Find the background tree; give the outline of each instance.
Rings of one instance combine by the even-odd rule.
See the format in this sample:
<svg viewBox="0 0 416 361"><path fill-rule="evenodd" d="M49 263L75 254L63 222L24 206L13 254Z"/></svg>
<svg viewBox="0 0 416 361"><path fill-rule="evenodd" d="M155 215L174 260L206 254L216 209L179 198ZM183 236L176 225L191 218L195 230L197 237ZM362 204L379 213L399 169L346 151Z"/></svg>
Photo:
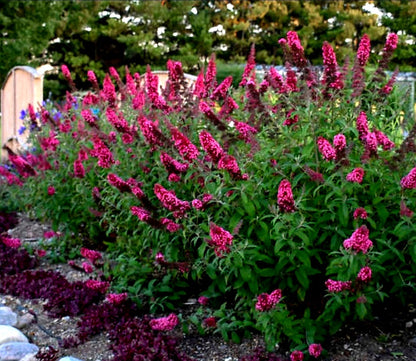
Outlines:
<svg viewBox="0 0 416 361"><path fill-rule="evenodd" d="M412 1L390 1L380 0L375 2L376 6L383 10L385 14L382 18L382 23L393 32L398 33L400 37L401 46L398 47L394 57L393 62L399 66L401 70L413 70L416 66L416 47L415 43L416 39L416 2Z"/></svg>
<svg viewBox="0 0 416 361"><path fill-rule="evenodd" d="M352 55L364 33L369 34L375 55L382 49L387 31L401 32L403 46L399 48L391 66L401 65L401 70L416 67L414 42L416 34L416 3L411 1L377 1L373 3L390 16L384 16L381 23L377 16L366 11L366 1L353 2L316 0L308 1L199 0L191 1L97 1L11 1L1 0L0 27L2 35L0 54L0 79L2 83L8 71L15 65L29 65L36 66L49 63L57 70L45 78L45 90L54 94L63 94L67 86L58 70L61 64L67 64L79 88L90 87L85 75L91 68L101 80L110 66L115 67L123 76L125 64L133 72L142 73L148 63L154 69L165 69L168 59L181 60L185 71L196 75L213 51L225 72L235 71L232 75L236 76L240 68L235 65L245 63L251 44L256 45L256 59L259 64L283 65L283 55L278 42L290 30L297 30L308 57L314 65L322 64L321 49L323 41L329 41L334 48L339 60Z"/></svg>

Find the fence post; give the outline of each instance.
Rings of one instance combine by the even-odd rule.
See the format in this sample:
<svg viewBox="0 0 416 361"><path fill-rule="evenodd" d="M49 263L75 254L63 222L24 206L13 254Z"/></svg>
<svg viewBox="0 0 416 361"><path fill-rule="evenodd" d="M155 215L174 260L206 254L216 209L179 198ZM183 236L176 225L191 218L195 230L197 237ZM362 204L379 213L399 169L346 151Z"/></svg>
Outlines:
<svg viewBox="0 0 416 361"><path fill-rule="evenodd" d="M4 161L7 157L7 153L3 147L7 145L13 150L18 150L20 143L24 143L27 137L25 134L19 135L18 130L24 124L20 117L21 111L27 109L30 102L36 108L43 100L43 74L39 74L34 68L26 66L16 66L8 74L1 89L1 160Z"/></svg>

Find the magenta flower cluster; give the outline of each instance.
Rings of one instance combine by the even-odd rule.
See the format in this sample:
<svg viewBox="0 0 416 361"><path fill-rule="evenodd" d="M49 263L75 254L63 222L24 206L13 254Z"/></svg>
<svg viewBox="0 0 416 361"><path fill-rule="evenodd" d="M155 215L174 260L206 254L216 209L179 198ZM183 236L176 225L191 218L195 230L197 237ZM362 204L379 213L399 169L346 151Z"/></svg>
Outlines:
<svg viewBox="0 0 416 361"><path fill-rule="evenodd" d="M280 211L287 213L291 213L295 211L295 205L293 196L292 189L290 182L284 178L279 185L277 198L277 202L279 206Z"/></svg>
<svg viewBox="0 0 416 361"><path fill-rule="evenodd" d="M230 247L233 242L233 237L231 233L211 222L210 225L210 231L209 231L211 239L208 240L208 244L214 247L214 251L217 256L222 257L224 253L228 253L231 251Z"/></svg>
<svg viewBox="0 0 416 361"><path fill-rule="evenodd" d="M265 293L260 294L257 298L257 301L255 307L257 311L263 312L268 311L272 309L276 306L277 303L279 303L282 297L282 292L280 289L276 289L269 294Z"/></svg>
<svg viewBox="0 0 416 361"><path fill-rule="evenodd" d="M355 169L346 175L346 180L350 182L360 183L364 180L363 179L365 173L363 169L359 167Z"/></svg>
<svg viewBox="0 0 416 361"><path fill-rule="evenodd" d="M176 196L175 191L170 191L166 189L158 183L154 185L154 192L157 197L165 208L173 212L175 217L178 218L182 217L186 211L190 209L190 205L189 202L181 200Z"/></svg>
<svg viewBox="0 0 416 361"><path fill-rule="evenodd" d="M367 227L363 225L354 231L350 238L344 240L343 245L346 249L350 249L358 253L358 252L367 253L369 249L373 246L373 242L369 239L369 231Z"/></svg>
<svg viewBox="0 0 416 361"><path fill-rule="evenodd" d="M173 313L167 316L150 320L150 326L153 330L158 331L168 331L172 330L178 325L179 321L178 316Z"/></svg>
<svg viewBox="0 0 416 361"><path fill-rule="evenodd" d="M401 180L401 187L404 189L415 189L416 187L416 167L415 167L404 177Z"/></svg>
<svg viewBox="0 0 416 361"><path fill-rule="evenodd" d="M341 292L345 290L350 290L352 282L350 281L338 281L330 279L328 279L325 283L326 286L329 292L337 293Z"/></svg>

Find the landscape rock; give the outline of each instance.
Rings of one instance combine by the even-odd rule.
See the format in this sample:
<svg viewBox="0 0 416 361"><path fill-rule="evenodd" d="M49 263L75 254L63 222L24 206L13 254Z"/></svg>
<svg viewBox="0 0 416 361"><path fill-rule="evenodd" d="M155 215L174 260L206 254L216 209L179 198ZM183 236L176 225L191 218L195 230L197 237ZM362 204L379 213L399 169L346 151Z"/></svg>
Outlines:
<svg viewBox="0 0 416 361"><path fill-rule="evenodd" d="M27 313L19 317L15 326L16 328L21 329L22 329L30 325L34 321L35 317L35 316L29 313Z"/></svg>
<svg viewBox="0 0 416 361"><path fill-rule="evenodd" d="M21 359L19 360L22 361L40 361L36 358L36 354L34 353L30 354L28 354Z"/></svg>
<svg viewBox="0 0 416 361"><path fill-rule="evenodd" d="M37 346L33 344L20 342L11 342L0 345L0 361L19 361L24 357L30 354L35 354L40 350Z"/></svg>
<svg viewBox="0 0 416 361"><path fill-rule="evenodd" d="M7 325L0 325L0 345L7 344L5 343L15 342L28 343L28 339L27 338L22 332L15 328L11 326ZM3 361L1 358L0 359Z"/></svg>
<svg viewBox="0 0 416 361"><path fill-rule="evenodd" d="M17 321L17 315L8 307L3 307L5 306L1 307L0 308L0 325L2 325L15 326Z"/></svg>
<svg viewBox="0 0 416 361"><path fill-rule="evenodd" d="M71 356L66 356L64 357L59 359L58 361L83 361L79 359Z"/></svg>

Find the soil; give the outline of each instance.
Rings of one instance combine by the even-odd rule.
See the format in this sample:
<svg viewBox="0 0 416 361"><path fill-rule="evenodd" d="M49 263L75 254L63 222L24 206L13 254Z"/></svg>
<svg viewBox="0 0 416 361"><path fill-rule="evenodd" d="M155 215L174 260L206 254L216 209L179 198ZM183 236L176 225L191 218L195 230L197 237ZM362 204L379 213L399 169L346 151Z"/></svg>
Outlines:
<svg viewBox="0 0 416 361"><path fill-rule="evenodd" d="M405 309L385 309L378 312L379 316L370 322L364 322L346 325L336 334L330 338L324 346L328 352L320 358L326 361L379 361L416 360L416 308L410 305ZM59 350L59 356L72 356L84 361L99 361L110 360L112 355L108 349L109 343L105 334L98 335L86 343L75 348L63 350L59 349L58 342L60 338L76 334L78 318L74 317L50 318L44 313L42 300L26 300L7 295L0 295L0 305L6 305L22 316L26 323L22 330L29 340L44 350L49 346ZM263 346L263 341L259 335L255 335L250 339L238 344L224 342L222 338L214 334L201 336L195 333L184 334L178 329L173 331L178 340L179 348L196 361L236 361L249 354L257 348ZM26 215L19 215L19 225L8 232L14 237L20 238L24 244L36 248L39 239L49 226L30 220ZM88 279L88 275L74 269L66 264L51 264L44 260L39 267L43 269L51 269L61 272L71 281ZM285 360L289 360L289 350L278 349L277 353ZM184 305L183 313L189 313L191 305Z"/></svg>

